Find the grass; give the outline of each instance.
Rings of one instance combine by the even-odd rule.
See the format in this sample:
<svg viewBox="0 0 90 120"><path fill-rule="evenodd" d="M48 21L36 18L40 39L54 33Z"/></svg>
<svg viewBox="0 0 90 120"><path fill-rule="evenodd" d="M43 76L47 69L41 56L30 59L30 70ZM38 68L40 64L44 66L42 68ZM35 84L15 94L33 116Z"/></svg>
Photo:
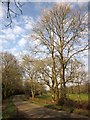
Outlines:
<svg viewBox="0 0 90 120"><path fill-rule="evenodd" d="M76 113L81 115L88 116L88 110L87 109L72 107L74 106L68 106L64 105L62 106L50 103L51 104L46 104L41 101L47 100L48 101L53 100L51 98L51 94L50 93L48 94L44 94L41 96L37 96L38 100L32 102L35 103L44 107L51 108L49 109L63 110L68 112L69 113ZM78 94L68 94L68 96L71 100L79 102L77 101L82 101L80 102L84 103L84 106L87 102L88 104L88 94L80 94L78 98Z"/></svg>
<svg viewBox="0 0 90 120"><path fill-rule="evenodd" d="M44 99L46 98L42 96L41 98L41 95L39 99L39 97L35 98L30 98L29 101L33 103L37 104L41 106L44 106L52 103L53 102L49 99Z"/></svg>
<svg viewBox="0 0 90 120"><path fill-rule="evenodd" d="M4 106L2 111L2 115L3 119L14 118L16 116L17 112L17 110L15 106L12 101L12 97L6 100L5 101L3 105Z"/></svg>
<svg viewBox="0 0 90 120"><path fill-rule="evenodd" d="M47 104L43 103L31 100L33 101L30 102L38 105L39 105L43 107Z"/></svg>
<svg viewBox="0 0 90 120"><path fill-rule="evenodd" d="M62 110L64 109L62 108L64 107L53 104L48 104L46 105L43 106L51 109Z"/></svg>
<svg viewBox="0 0 90 120"><path fill-rule="evenodd" d="M35 97L43 100L52 100L51 94L49 93L45 94L43 94L43 95Z"/></svg>
<svg viewBox="0 0 90 120"><path fill-rule="evenodd" d="M81 95L77 94L68 94L68 97L72 100L77 101L81 100L79 101L88 101L88 94L79 94Z"/></svg>
<svg viewBox="0 0 90 120"><path fill-rule="evenodd" d="M78 101L88 101L88 99L89 95L87 94L80 93L82 94L78 95L80 94L67 94L67 95L71 100ZM43 95L35 97L43 100L52 100L51 94L49 93L45 94L43 94Z"/></svg>
<svg viewBox="0 0 90 120"><path fill-rule="evenodd" d="M88 117L90 116L89 113L90 111L89 111L85 109L81 109L75 108L71 106L71 107L64 106L52 105L45 105L44 107L57 110L58 111L66 111L68 113L73 113L85 116L89 116Z"/></svg>

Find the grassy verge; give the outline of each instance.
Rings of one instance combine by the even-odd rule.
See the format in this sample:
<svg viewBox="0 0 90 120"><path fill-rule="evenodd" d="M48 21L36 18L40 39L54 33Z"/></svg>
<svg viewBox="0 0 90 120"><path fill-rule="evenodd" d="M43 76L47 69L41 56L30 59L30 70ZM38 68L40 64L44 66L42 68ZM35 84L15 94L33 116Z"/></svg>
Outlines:
<svg viewBox="0 0 90 120"><path fill-rule="evenodd" d="M52 103L51 100L49 100L38 98L31 98L28 100L32 103L39 104L37 105L44 106Z"/></svg>
<svg viewBox="0 0 90 120"><path fill-rule="evenodd" d="M33 100L29 102L39 105L43 107L48 104L42 103L35 101L34 102Z"/></svg>
<svg viewBox="0 0 90 120"><path fill-rule="evenodd" d="M16 116L17 112L17 110L15 106L12 101L12 97L4 101L3 105L2 114L3 119L15 118L14 117Z"/></svg>
<svg viewBox="0 0 90 120"><path fill-rule="evenodd" d="M44 94L40 96L37 96L35 97L43 100L52 100L51 94L49 93L45 94Z"/></svg>
<svg viewBox="0 0 90 120"><path fill-rule="evenodd" d="M71 106L72 107L68 107L64 105L65 106L53 105L52 105L48 104L50 105L45 105L44 107L57 110L60 111L65 111L69 113L73 113L81 115L90 117L89 113L90 111L85 109L81 109L75 108Z"/></svg>
<svg viewBox="0 0 90 120"><path fill-rule="evenodd" d="M50 94L46 95L48 94L44 94L41 96L36 96L38 97L33 100L31 100L32 102L41 106L46 107L52 109L66 111L69 113L74 113L86 116L89 116L88 112L89 112L87 108L88 102L88 95L86 94L80 94L80 98L79 96L80 100L79 102L78 95L79 94L70 94L68 95L70 100L72 101L69 101L67 105L62 105L64 106L57 105L49 101L51 101L51 95ZM47 102L48 101L50 102Z"/></svg>
<svg viewBox="0 0 90 120"><path fill-rule="evenodd" d="M89 95L90 94L86 94L80 93L82 94L67 94L67 95L71 100L78 101L88 101ZM48 94L44 94L40 96L37 96L37 98L45 100L52 100L51 94L49 92Z"/></svg>
<svg viewBox="0 0 90 120"><path fill-rule="evenodd" d="M89 98L88 94L84 94L83 93L79 94L68 94L68 96L71 100L78 101L88 101L88 96Z"/></svg>

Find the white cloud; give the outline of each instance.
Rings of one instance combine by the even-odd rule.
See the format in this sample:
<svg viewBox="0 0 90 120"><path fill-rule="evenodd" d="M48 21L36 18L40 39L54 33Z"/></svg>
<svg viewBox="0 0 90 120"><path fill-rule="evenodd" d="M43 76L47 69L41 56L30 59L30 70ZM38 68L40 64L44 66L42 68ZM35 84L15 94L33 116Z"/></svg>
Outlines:
<svg viewBox="0 0 90 120"><path fill-rule="evenodd" d="M15 25L15 27L13 29L9 28L5 28L1 30L0 31L1 32L0 37L3 43L3 41L11 42L10 41L11 39L13 43L17 38L18 37L20 37L23 33L24 35L25 31L22 27L21 25L21 27L17 25Z"/></svg>
<svg viewBox="0 0 90 120"><path fill-rule="evenodd" d="M19 26L15 26L13 30L14 34L20 34L24 32L23 28Z"/></svg>
<svg viewBox="0 0 90 120"><path fill-rule="evenodd" d="M25 25L25 29L30 30L33 28L33 25L31 21L29 22Z"/></svg>
<svg viewBox="0 0 90 120"><path fill-rule="evenodd" d="M0 18L2 18L3 14L1 2L0 4Z"/></svg>
<svg viewBox="0 0 90 120"><path fill-rule="evenodd" d="M27 30L31 30L33 27L34 21L32 17L27 16L23 16L22 19L23 21L24 19L25 25L25 29Z"/></svg>
<svg viewBox="0 0 90 120"><path fill-rule="evenodd" d="M0 30L1 33L0 38L2 41L2 42L5 41L9 42L10 40L14 41L15 39L15 35L12 30L12 29L9 28L7 29Z"/></svg>
<svg viewBox="0 0 90 120"><path fill-rule="evenodd" d="M5 36L3 36L1 37L0 35L0 47L4 48L2 47L7 44L7 40L3 39L1 38Z"/></svg>
<svg viewBox="0 0 90 120"><path fill-rule="evenodd" d="M27 21L33 21L33 18L29 16L22 16L22 20L24 20L26 24L27 23L29 22Z"/></svg>
<svg viewBox="0 0 90 120"><path fill-rule="evenodd" d="M33 24L32 26L33 22L33 21L31 17L26 16L22 16L20 19L20 22L19 22L15 19L14 18L14 23L12 23L13 27L11 30L10 26L8 29L7 27L1 30L0 31L0 39L2 43L2 44L6 45L6 43L13 42L13 43L17 40L19 39L17 38L21 39L18 43L18 44L20 47L24 47L25 43L26 45L26 40L24 39L28 39L28 37L26 33L30 32L31 28L32 30ZM22 24L21 22L22 19Z"/></svg>
<svg viewBox="0 0 90 120"><path fill-rule="evenodd" d="M2 41L0 39L0 51L2 51Z"/></svg>
<svg viewBox="0 0 90 120"><path fill-rule="evenodd" d="M19 21L18 23L16 19L13 19L13 23L11 23L15 26L16 24L18 27L19 23Z"/></svg>
<svg viewBox="0 0 90 120"><path fill-rule="evenodd" d="M0 43L0 47L1 45L2 47L0 50L1 52L3 47L3 50L7 51L11 50L9 51L15 54L16 53L17 53L16 49L19 49L19 51L24 49L25 46L29 37L28 33L29 35L31 28L32 30L33 24L32 26L33 22L33 21L31 17L25 16L23 16L21 17L19 22L15 19L14 18L14 23L12 23L12 28L8 27L2 27L4 28L0 30L0 41L1 39ZM12 47L10 46L13 45L18 47L16 48L8 49ZM8 48L7 47L8 45Z"/></svg>
<svg viewBox="0 0 90 120"><path fill-rule="evenodd" d="M21 38L18 43L19 46L24 47L25 46L27 42L26 39L22 38Z"/></svg>
<svg viewBox="0 0 90 120"><path fill-rule="evenodd" d="M2 17L4 17L6 12L6 8L3 4L3 7L1 1L0 3L0 19L1 21Z"/></svg>
<svg viewBox="0 0 90 120"><path fill-rule="evenodd" d="M14 54L15 54L17 50L16 47L14 47L9 50Z"/></svg>
<svg viewBox="0 0 90 120"><path fill-rule="evenodd" d="M12 32L12 29L8 28L6 29L0 30L3 34L8 34Z"/></svg>
<svg viewBox="0 0 90 120"><path fill-rule="evenodd" d="M17 53L17 49L15 45L14 47L13 47L9 49L10 48L3 49L3 52L8 52L14 55Z"/></svg>

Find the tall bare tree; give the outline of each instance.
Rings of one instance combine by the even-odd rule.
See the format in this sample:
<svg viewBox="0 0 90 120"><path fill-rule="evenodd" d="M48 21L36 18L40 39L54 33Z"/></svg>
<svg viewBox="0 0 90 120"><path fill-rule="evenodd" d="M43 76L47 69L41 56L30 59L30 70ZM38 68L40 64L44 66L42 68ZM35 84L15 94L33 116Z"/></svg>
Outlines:
<svg viewBox="0 0 90 120"><path fill-rule="evenodd" d="M57 95L58 97L58 88L56 74L56 57L60 58L59 59L60 67L60 73L61 95L61 99L64 101L66 98L66 85L65 72L67 67L70 60L73 59L79 55L84 51L88 49L88 42L86 38L86 29L87 31L86 22L87 14L81 10L80 9L74 10L72 8L69 4L63 3L56 5L55 6L48 10L44 10L41 15L38 21L33 30L35 34L33 34L33 35L36 40L40 40L40 45L45 46L48 48L44 51L47 52L49 51L49 56L53 57L52 58L52 65L53 63L52 70L52 81L54 81L55 89ZM57 96L57 100L58 102L58 98Z"/></svg>

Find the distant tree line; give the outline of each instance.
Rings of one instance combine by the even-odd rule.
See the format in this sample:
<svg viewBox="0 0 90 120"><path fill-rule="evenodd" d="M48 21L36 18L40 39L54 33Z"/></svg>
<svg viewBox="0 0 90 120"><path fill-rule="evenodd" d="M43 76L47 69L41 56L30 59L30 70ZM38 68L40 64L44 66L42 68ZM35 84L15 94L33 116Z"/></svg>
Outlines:
<svg viewBox="0 0 90 120"><path fill-rule="evenodd" d="M81 94L81 93L89 95L88 94L88 89L90 85L87 83L82 84L84 85L80 85L80 91L78 90L78 86L73 86L67 87L67 88L68 93L75 94L79 94L77 93Z"/></svg>
<svg viewBox="0 0 90 120"><path fill-rule="evenodd" d="M6 98L12 95L16 92L19 91L19 93L22 86L22 80L21 82L22 78L22 72L21 67L20 67L18 62L16 58L15 59L14 55L11 54L6 52L7 53L1 53L0 55L2 63L1 64L2 79L2 97L5 98Z"/></svg>
<svg viewBox="0 0 90 120"><path fill-rule="evenodd" d="M18 94L24 94L34 97L36 95L40 95L44 92L46 91L45 88L44 84L42 82L38 82L36 78L34 77L35 78L31 77L31 79L29 75L29 77L25 77L25 76L27 76L27 72L26 74L27 71L24 67L23 65L25 64L20 64L18 60L15 57L15 56L10 53L6 52L2 52L4 53L0 53L0 57L2 62L1 61L0 67L2 78L1 77L2 81L1 79L2 83L2 95L3 99L4 99L13 95ZM29 74L35 76L35 74L37 75L34 67L33 71L32 68L33 66L30 68L29 64L27 67L31 69L28 69ZM31 72L34 74L29 73ZM24 82L24 77L25 79L25 80ZM24 61L27 62L29 61Z"/></svg>

